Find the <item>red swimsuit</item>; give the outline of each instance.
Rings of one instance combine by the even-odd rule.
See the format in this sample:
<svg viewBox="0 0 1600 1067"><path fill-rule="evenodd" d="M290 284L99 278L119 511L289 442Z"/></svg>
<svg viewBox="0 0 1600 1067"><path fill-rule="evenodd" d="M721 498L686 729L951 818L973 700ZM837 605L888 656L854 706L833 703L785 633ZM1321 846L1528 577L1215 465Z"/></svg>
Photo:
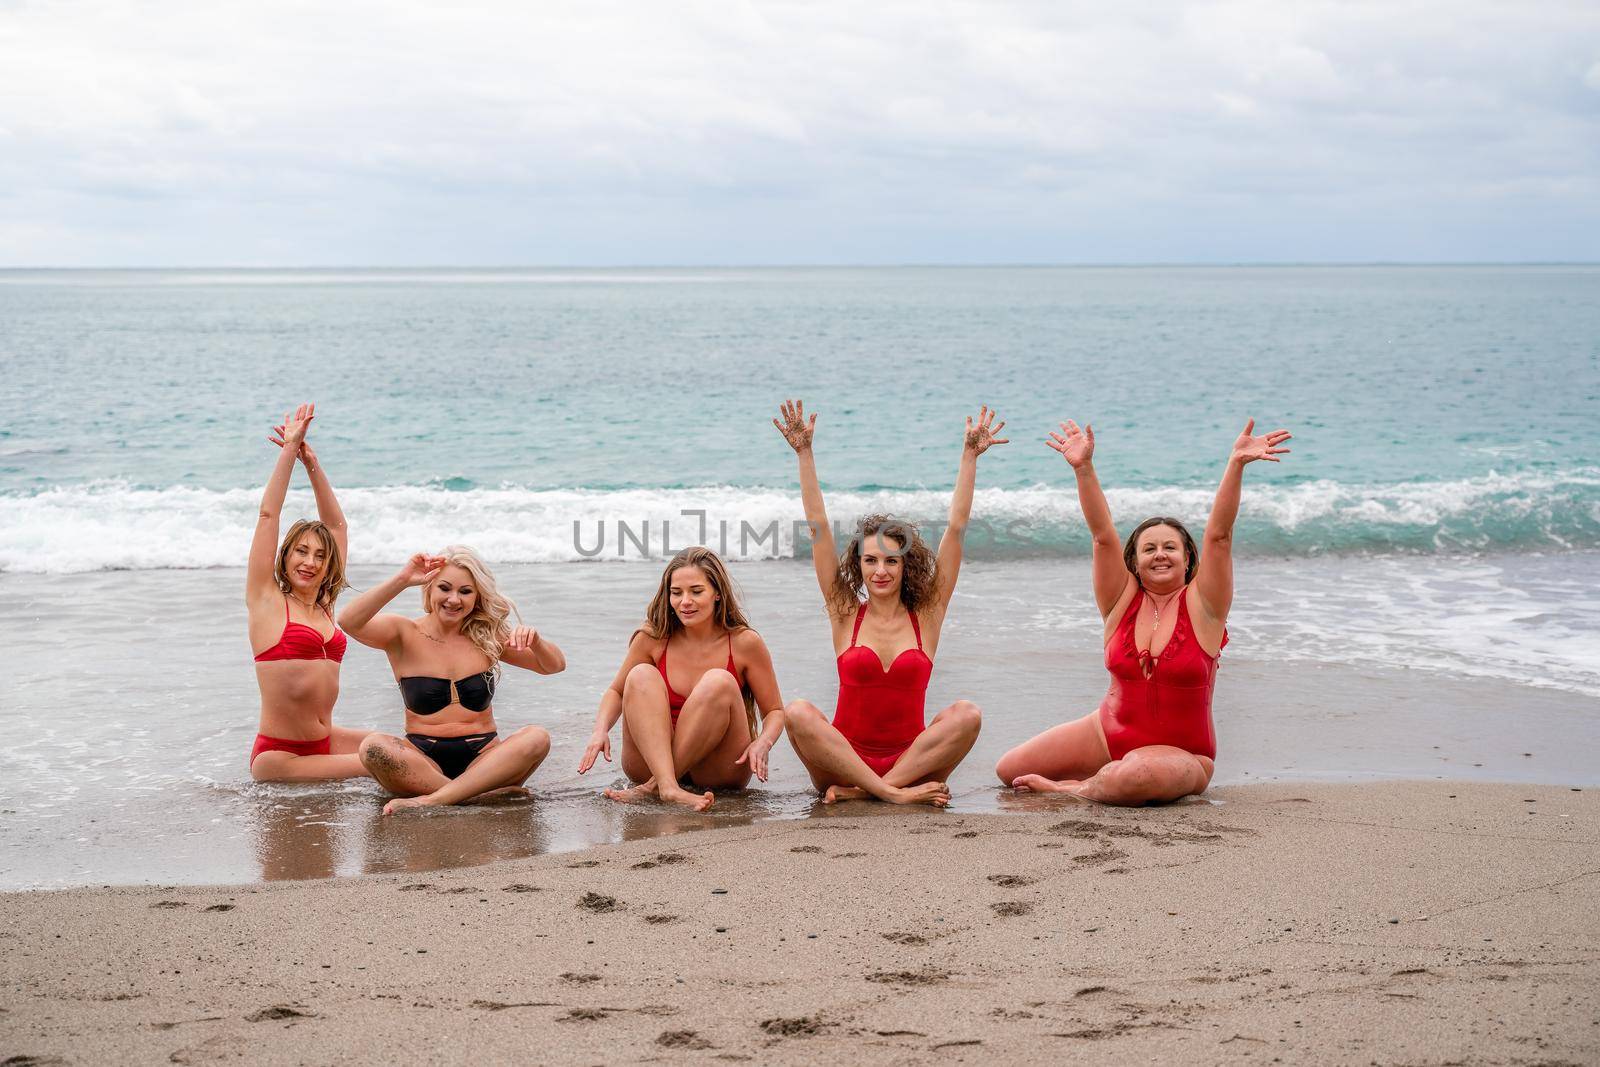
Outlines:
<svg viewBox="0 0 1600 1067"><path fill-rule="evenodd" d="M1098 713L1112 760L1120 759L1135 749L1151 745L1167 745L1215 759L1215 738L1211 715L1211 700L1219 657L1210 656L1201 648L1193 632L1185 602L1187 587L1177 597L1177 619L1171 636L1159 657L1152 658L1136 648L1134 628L1145 591L1138 590L1105 648L1105 662L1112 681ZM1224 631L1223 646L1228 642Z"/></svg>
<svg viewBox="0 0 1600 1067"><path fill-rule="evenodd" d="M347 637L335 624L334 631L325 642L316 628L290 620L287 596L285 602L285 626L278 643L254 657L255 662L268 662L286 660L329 660L341 664L347 649ZM297 756L330 754L331 748L331 734L319 740L307 741L277 738L258 733L250 757L251 762L262 753L268 751L285 751Z"/></svg>
<svg viewBox="0 0 1600 1067"><path fill-rule="evenodd" d="M909 614L918 647L902 651L886 671L876 651L856 643L867 606L863 604L857 613L850 646L837 657L840 690L833 724L867 765L880 777L889 771L925 728L925 695L934 665L922 648L920 629L915 612Z"/></svg>
<svg viewBox="0 0 1600 1067"><path fill-rule="evenodd" d="M666 665L667 643L664 643L657 666L667 690L669 701L669 709L673 725L675 726L682 708L688 698L674 691L668 677ZM733 654L730 631L728 635L728 644L729 648L727 670L737 680L738 674Z"/></svg>

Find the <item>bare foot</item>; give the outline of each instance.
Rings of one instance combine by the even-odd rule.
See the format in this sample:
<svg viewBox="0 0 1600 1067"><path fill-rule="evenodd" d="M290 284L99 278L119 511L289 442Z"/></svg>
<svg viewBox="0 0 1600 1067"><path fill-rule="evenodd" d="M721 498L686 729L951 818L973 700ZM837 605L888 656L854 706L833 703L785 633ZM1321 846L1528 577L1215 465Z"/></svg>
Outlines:
<svg viewBox="0 0 1600 1067"><path fill-rule="evenodd" d="M657 791L654 778L640 784L626 789L603 789L603 795L615 801L626 803L639 803L655 797Z"/></svg>
<svg viewBox="0 0 1600 1067"><path fill-rule="evenodd" d="M1082 784L1079 780L1056 781L1037 774L1027 774L1018 777L1012 781L1013 787L1020 791L1031 791L1045 793L1075 793Z"/></svg>
<svg viewBox="0 0 1600 1067"><path fill-rule="evenodd" d="M698 812L702 812L710 808L714 802L714 795L710 790L698 795L675 785L670 788L658 790L660 797L663 801L687 807Z"/></svg>
<svg viewBox="0 0 1600 1067"><path fill-rule="evenodd" d="M928 782L897 790L890 798L890 803L901 804L928 804L939 807L947 806L951 797L944 782Z"/></svg>
<svg viewBox="0 0 1600 1067"><path fill-rule="evenodd" d="M870 796L866 791L858 787L835 785L827 788L822 803L831 804L842 801L864 799Z"/></svg>
<svg viewBox="0 0 1600 1067"><path fill-rule="evenodd" d="M384 806L382 814L386 816L408 809L433 806L432 802L426 796L421 797L397 798L391 800Z"/></svg>

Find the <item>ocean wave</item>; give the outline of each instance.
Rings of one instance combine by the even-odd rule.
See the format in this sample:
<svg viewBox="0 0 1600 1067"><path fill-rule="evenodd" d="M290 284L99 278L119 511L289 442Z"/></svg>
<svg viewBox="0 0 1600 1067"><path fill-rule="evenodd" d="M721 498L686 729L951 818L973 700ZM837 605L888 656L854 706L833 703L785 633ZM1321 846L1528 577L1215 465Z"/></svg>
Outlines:
<svg viewBox="0 0 1600 1067"><path fill-rule="evenodd" d="M351 557L356 564L396 564L414 551L467 542L495 562L658 560L687 545L705 542L734 560L784 559L809 552L798 492L787 488L712 486L692 488L611 490L454 487L436 485L347 488L339 493L352 530ZM1440 554L1570 550L1600 548L1600 468L1579 468L1449 480L1360 485L1328 481L1248 484L1236 531L1236 552L1241 555ZM145 488L118 481L0 495L0 571L66 573L104 570L241 566L257 515L260 489ZM978 490L967 544L970 558L1017 558L1088 553L1088 541L1072 487ZM887 512L921 523L929 539L937 538L948 505L949 489L877 489L828 493L829 513L841 528L868 512ZM1173 515L1201 530L1215 490L1197 487L1112 489L1107 495L1125 530L1147 515ZM285 520L314 511L309 493L296 491L284 507Z"/></svg>

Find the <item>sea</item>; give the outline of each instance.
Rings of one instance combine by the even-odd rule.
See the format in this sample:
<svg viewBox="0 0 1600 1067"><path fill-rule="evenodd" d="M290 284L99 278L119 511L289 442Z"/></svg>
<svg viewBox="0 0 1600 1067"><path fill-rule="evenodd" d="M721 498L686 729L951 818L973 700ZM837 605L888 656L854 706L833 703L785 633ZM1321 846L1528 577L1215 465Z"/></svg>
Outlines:
<svg viewBox="0 0 1600 1067"><path fill-rule="evenodd" d="M1475 779L1599 786L1600 782L1600 281L1600 266L1414 266L0 271L0 889L131 883L220 883L433 869L737 822L822 815L793 753L779 746L772 780L695 817L598 799L618 771L574 772L598 702L673 550L702 542L724 553L773 655L784 695L832 707L836 678L799 503L795 457L770 422L786 397L817 413L816 464L836 523L881 510L915 520L936 540L958 466L965 416L995 408L1011 441L981 457L967 555L935 671L929 712L962 697L985 708L980 744L952 780L957 812L1062 802L1011 795L991 774L997 756L1043 728L1094 709L1105 687L1084 530L1070 470L1044 439L1064 419L1094 425L1097 467L1121 530L1157 513L1203 527L1230 444L1247 420L1295 434L1283 463L1250 465L1236 533L1236 595L1217 691L1218 787L1267 780ZM495 706L502 728L539 722L556 740L526 802L383 820L374 784L258 785L246 773L258 706L245 629L242 565L283 412L315 401L312 441L348 515L355 585L375 584L410 553L464 542L488 559L523 616L568 653L563 676L509 678ZM336 721L398 733L402 708L382 655L351 645ZM298 475L285 518L315 512Z"/></svg>

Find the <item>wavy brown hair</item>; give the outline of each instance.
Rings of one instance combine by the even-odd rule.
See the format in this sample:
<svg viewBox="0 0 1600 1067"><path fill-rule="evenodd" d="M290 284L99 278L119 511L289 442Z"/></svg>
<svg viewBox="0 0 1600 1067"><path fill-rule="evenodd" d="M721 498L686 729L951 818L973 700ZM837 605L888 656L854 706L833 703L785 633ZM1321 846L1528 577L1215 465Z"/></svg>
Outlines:
<svg viewBox="0 0 1600 1067"><path fill-rule="evenodd" d="M1138 581L1138 573L1136 564L1139 538L1146 531L1154 526L1163 525L1170 526L1178 532L1186 557L1184 581L1186 585L1192 581L1198 565L1199 552L1195 542L1188 530L1177 518L1157 516L1146 519L1140 523L1126 540L1123 555L1126 568Z"/></svg>
<svg viewBox="0 0 1600 1067"><path fill-rule="evenodd" d="M863 544L870 538L887 538L898 542L903 563L900 599L909 611L918 612L932 604L935 596L936 558L934 551L922 540L915 525L880 513L862 517L840 556L828 603L830 611L839 619L847 618L858 610L866 594L860 559Z"/></svg>
<svg viewBox="0 0 1600 1067"><path fill-rule="evenodd" d="M349 586L345 576L344 561L337 542L329 528L322 521L301 519L292 524L280 545L274 565L274 577L279 588L286 596L291 594L292 588L287 576L287 562L289 554L302 536L309 532L318 539L325 552L325 570L317 591L316 604L331 612L334 603L340 593Z"/></svg>
<svg viewBox="0 0 1600 1067"><path fill-rule="evenodd" d="M713 610L714 621L730 633L751 628L738 600L738 592L724 563L715 552L705 546L691 546L680 551L667 563L657 589L648 606L645 623L635 634L641 632L664 643L685 628L671 605L671 581L675 572L686 567L697 567L705 574L717 598ZM753 738L758 728L753 693L741 683L749 726Z"/></svg>

